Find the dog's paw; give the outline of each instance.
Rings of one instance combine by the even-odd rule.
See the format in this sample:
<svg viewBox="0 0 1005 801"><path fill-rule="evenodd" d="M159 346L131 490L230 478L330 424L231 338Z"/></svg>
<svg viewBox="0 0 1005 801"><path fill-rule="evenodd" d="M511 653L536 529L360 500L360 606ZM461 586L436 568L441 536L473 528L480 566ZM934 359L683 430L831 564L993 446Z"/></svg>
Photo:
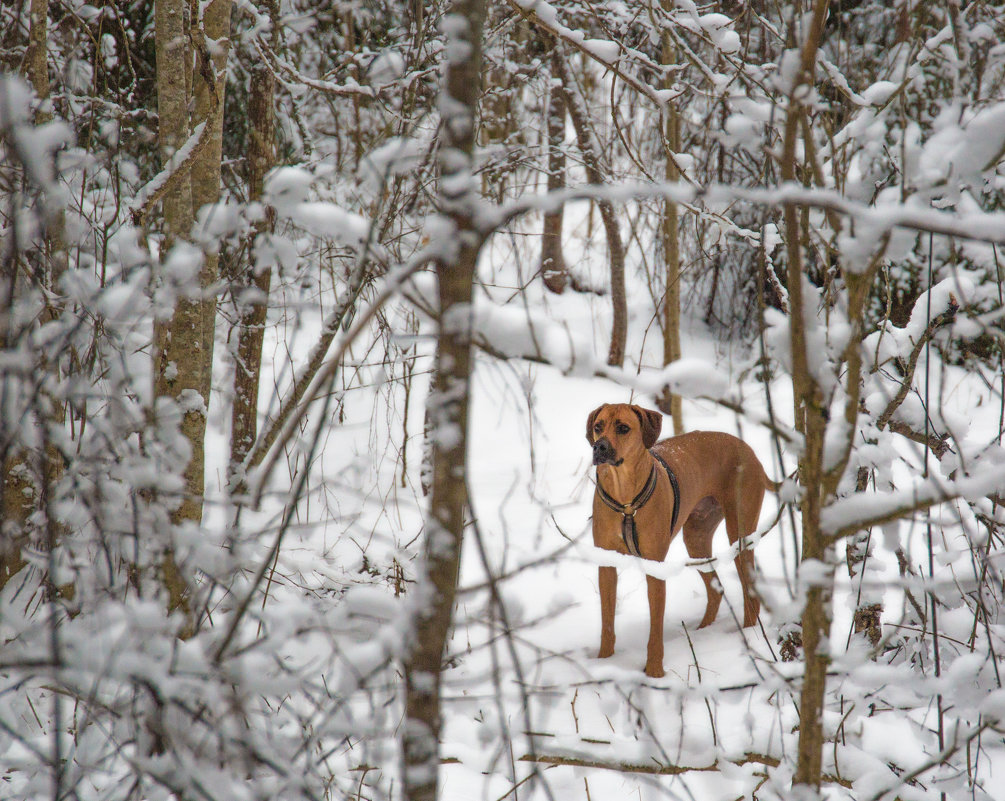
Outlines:
<svg viewBox="0 0 1005 801"><path fill-rule="evenodd" d="M644 671L646 675L652 678L660 678L664 677L665 673L662 665L653 665L647 664Z"/></svg>

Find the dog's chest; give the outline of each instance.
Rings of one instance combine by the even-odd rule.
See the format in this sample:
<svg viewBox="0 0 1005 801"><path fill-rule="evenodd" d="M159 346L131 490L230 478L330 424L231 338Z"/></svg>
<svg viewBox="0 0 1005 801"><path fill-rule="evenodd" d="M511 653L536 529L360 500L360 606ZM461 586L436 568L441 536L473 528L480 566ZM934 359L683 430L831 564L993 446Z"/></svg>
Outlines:
<svg viewBox="0 0 1005 801"><path fill-rule="evenodd" d="M663 492L657 492L645 506L628 515L634 522L634 532L640 554L643 558L661 560L665 557L670 539L670 516L672 512L672 502L668 504ZM593 540L597 547L625 554L632 554L625 537L630 538L632 527L625 515L609 508L595 492L593 508Z"/></svg>

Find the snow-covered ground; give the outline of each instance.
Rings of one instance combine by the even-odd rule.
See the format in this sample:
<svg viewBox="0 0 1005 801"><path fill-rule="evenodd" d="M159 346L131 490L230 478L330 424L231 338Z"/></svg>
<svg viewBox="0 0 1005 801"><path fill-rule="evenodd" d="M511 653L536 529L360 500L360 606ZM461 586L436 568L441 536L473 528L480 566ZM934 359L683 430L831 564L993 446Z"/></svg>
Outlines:
<svg viewBox="0 0 1005 801"><path fill-rule="evenodd" d="M468 479L472 497L472 523L466 534L455 625L445 677L441 783L442 798L694 798L787 797L797 749L800 663L783 663L778 656L779 629L800 615L795 593L798 513L786 508L755 549L759 585L764 601L759 627L742 630L734 610L741 609L739 582L729 558L719 569L726 599L715 624L698 632L705 590L679 539L656 572L667 580L664 679L649 679L643 672L649 623L645 575L639 561L596 551L589 536L593 472L584 428L588 413L603 402L633 402L653 409L654 398L632 390L633 374L661 366L661 345L648 292L637 270L629 275L630 337L624 382L594 375L609 337L609 298L569 292L558 298L530 285L525 307L515 288L527 284L531 262L496 244L482 268L479 304L492 304L492 332L503 337L533 318L544 343L565 331L580 362L558 368L516 359L503 363L479 352L473 383ZM424 501L420 489L423 413L432 342L420 337L408 404L400 381L391 378L361 340L348 362L361 367L364 386L341 394L322 430L313 488L279 556L273 599L308 588L332 594L334 611L353 623L325 682L334 687L375 687L371 672L400 645L423 520ZM825 715L827 732L838 739L823 756L829 794L866 799L897 782L894 772L925 764L937 748L931 698L942 686L925 670L869 661L864 641L849 636L857 589L847 577L839 544L831 649L835 659ZM685 294L683 352L694 373L724 376L748 413L741 417L710 400L684 399L685 428L728 431L750 442L774 480L794 471L795 456L782 448L783 465L770 430L756 422L769 416L765 385L751 368L757 354L716 338L698 319ZM984 438L997 428L997 410L976 381L951 372L933 378L957 419L969 419L971 435ZM599 660L598 563L619 566L616 655ZM906 606L893 551L875 536L872 581L883 581L886 632L901 623ZM387 734L395 730L394 668L378 674L377 691L359 691L353 715ZM347 770L365 763L380 767L360 775L360 783L388 786L396 768L393 737L370 752L336 748ZM943 615L945 665L964 652L972 614L965 605ZM603 250L571 246L566 258L596 286L605 284ZM774 413L783 424L791 420L791 388L777 367L769 385ZM972 657L958 661L954 681L986 687L993 665ZM925 525L902 523L899 537L912 563L923 562ZM946 570L970 552L965 539L947 546ZM779 498L769 493L762 511L762 528L779 516ZM281 384L288 346L286 341L274 350L275 379ZM898 788L901 798L928 798L934 784ZM920 466L920 450L905 444L905 465ZM487 587L491 576L504 606L505 620ZM725 532L718 531L715 548L726 550ZM310 344L310 320L298 336ZM290 657L310 661L310 649ZM513 788L535 770L541 776ZM276 506L256 519L266 524ZM667 776L673 766L690 769Z"/></svg>

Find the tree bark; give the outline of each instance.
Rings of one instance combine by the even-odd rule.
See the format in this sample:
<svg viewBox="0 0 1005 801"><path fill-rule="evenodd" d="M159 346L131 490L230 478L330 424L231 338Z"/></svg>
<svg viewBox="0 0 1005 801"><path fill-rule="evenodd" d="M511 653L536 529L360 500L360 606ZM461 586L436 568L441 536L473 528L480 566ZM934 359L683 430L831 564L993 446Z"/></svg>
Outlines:
<svg viewBox="0 0 1005 801"><path fill-rule="evenodd" d="M25 76L32 86L38 99L44 101L50 97L50 85L47 66L47 28L49 0L31 0L29 10L29 40L25 55ZM35 114L35 123L39 125L52 120L52 113L41 106Z"/></svg>
<svg viewBox="0 0 1005 801"><path fill-rule="evenodd" d="M191 454L185 469L186 494L173 516L174 522L188 521L201 522L203 488L205 408L198 408L202 340L201 308L198 301L180 298L169 323L158 325L155 334L156 356L154 380L155 395L171 397L186 407L181 428L191 447ZM156 0L155 9L158 110L158 145L163 164L186 142L189 135L190 72L189 67L189 34L185 0ZM172 185L163 198L164 233L160 253L163 261L177 241L189 238L194 220L191 182L187 174ZM178 567L173 548L167 548L162 561L162 576L170 610L180 610L188 617L188 586Z"/></svg>
<svg viewBox="0 0 1005 801"><path fill-rule="evenodd" d="M31 515L40 509L44 482L55 483L62 474L62 462L54 447L48 446L40 470L38 461L31 458L31 453L14 445L0 455L0 589L27 564L23 557L22 549L32 538ZM51 122L53 116L47 103L50 93L47 59L49 0L31 0L29 8L29 38L24 59L24 73L40 103L34 115L35 126ZM66 255L63 235L64 217L62 208L44 211L44 236L41 252L37 254L38 262L28 271L37 276L50 298L66 266ZM19 259L15 248L4 261L0 275L3 286L0 290L0 303L4 309L10 309L22 293L24 280L19 274ZM63 408L59 406L45 411L36 409L37 415L28 415L26 421L34 419L38 425L46 425L45 417L57 424L63 421ZM11 345L9 331L3 329L0 333L0 347ZM53 364L38 364L41 369L53 369Z"/></svg>
<svg viewBox="0 0 1005 801"><path fill-rule="evenodd" d="M198 209L217 202L219 194L226 61L229 53L230 0L215 0L202 8L202 24L190 38L190 23L185 16L185 2L178 0L160 0L156 4L159 147L163 163L186 142L191 132L188 108L193 105L196 125L205 123L205 143L193 160L186 176L176 182L163 198L165 233L161 254L166 255L178 239L189 239ZM190 444L191 454L185 470L186 492L173 520L201 523L204 488L204 443L213 353L216 300L207 294L217 279L217 254L207 253L199 270L198 295L180 297L169 324L158 332L158 360L155 378L157 395L173 397L184 409L182 432ZM186 590L172 563L164 565L172 609L182 605ZM193 75L189 69L189 40L195 43L196 68Z"/></svg>
<svg viewBox="0 0 1005 801"><path fill-rule="evenodd" d="M827 647L831 623L831 600L833 580L833 548L822 530L820 516L827 494L824 479L824 443L827 421L823 392L809 367L803 287L803 236L799 207L791 203L784 205L784 223L790 299L790 338L795 424L806 440L799 462L800 482L804 489L801 505L802 535L802 564L813 563L816 580L807 583L805 604L801 620L801 633L805 663L800 699L800 726L796 772L792 782L819 789L822 781L823 707L826 689L826 671L830 661ZM796 143L804 110L800 98L804 87L813 87L817 52L828 5L827 0L816 0L802 47L800 69L789 95L781 164L781 177L785 183L796 182Z"/></svg>
<svg viewBox="0 0 1005 801"><path fill-rule="evenodd" d="M663 305L663 362L665 366L681 358L680 319L680 255L678 206L673 200L665 199L662 226L663 247L666 266L666 289ZM666 143L670 150L666 159L665 175L668 182L677 182L681 177L674 157L680 148L680 135L679 120L675 107L669 103L666 110L665 131ZM680 395L671 392L667 386L660 400L660 410L671 415L675 436L684 433L682 402ZM664 33L663 38L661 63L665 66L675 63L676 55L672 40L668 33ZM663 89L671 89L671 81L666 77Z"/></svg>
<svg viewBox="0 0 1005 801"><path fill-rule="evenodd" d="M272 272L266 269L255 273L255 246L259 235L267 229L268 221L262 221L255 228L245 249L248 259L236 278L235 292L239 309L238 334L234 372L234 397L232 411L230 470L232 476L240 470L257 436L257 414L263 341ZM275 113L274 109L275 79L268 66L260 62L252 69L248 111L251 122L248 155L248 202L260 201L263 196L265 177L275 163ZM242 291L252 287L256 296L250 301L239 297ZM273 37L276 36L278 20L273 19Z"/></svg>
<svg viewBox="0 0 1005 801"><path fill-rule="evenodd" d="M29 41L25 56L25 76L31 84L40 103L35 112L34 123L41 126L54 118L49 101L51 89L49 80L47 59L48 45L48 18L49 0L31 0L29 14ZM43 260L43 274L49 290L55 290L67 266L64 236L65 215L62 209L52 209L46 213Z"/></svg>
<svg viewBox="0 0 1005 801"><path fill-rule="evenodd" d="M226 67L230 46L231 0L212 0L202 6L202 27L193 31L196 61L193 76L194 113L193 126L205 123L207 143L198 153L191 167L192 206L195 215L211 216L211 209L220 199L222 140L225 103ZM219 253L211 249L205 255L199 281L201 293L198 303L200 354L198 390L208 408L210 396L217 300L212 289L219 279ZM204 418L202 437L206 434Z"/></svg>
<svg viewBox="0 0 1005 801"><path fill-rule="evenodd" d="M624 361L627 333L627 305L625 281L625 252L614 207L608 199L598 199L597 204L606 233L610 263L612 314L612 332L607 363L612 366L621 366ZM588 182L598 186L604 183L605 175L602 166L600 152L590 133L585 112L580 103L565 58L557 47L554 52L554 65L561 81L564 101L575 130L578 144L583 157Z"/></svg>
<svg viewBox="0 0 1005 801"><path fill-rule="evenodd" d="M566 158L563 150L565 131L565 107L558 83L558 69L553 65L547 116L547 132L548 166L547 189L549 194L565 188ZM569 282L569 275L562 248L562 235L564 215L564 206L560 206L557 210L544 213L540 271L545 288L556 294L563 294ZM554 38L547 34L542 34L547 46L552 48L553 60L558 57Z"/></svg>
<svg viewBox="0 0 1005 801"><path fill-rule="evenodd" d="M197 210L219 200L219 191L226 62L229 52L230 0L215 0L202 8L201 24L191 37L193 20L186 20L184 1L158 0L155 9L159 128L158 133L161 158L165 163L191 135L188 107L194 106L195 124L205 124L206 143L193 160L188 172L163 198L165 233L162 255L167 253L176 240L189 238ZM197 295L181 294L168 327L159 331L155 393L173 398L183 410L181 430L191 449L185 469L185 494L172 516L173 522L201 524L205 481L205 432L210 393L216 302L210 291L218 276L218 256L214 253L206 253L199 270ZM176 553L169 547L163 560L163 581L168 594L169 610L180 610L189 617L188 584L177 564ZM189 69L189 41L193 42L197 65L193 75Z"/></svg>
<svg viewBox="0 0 1005 801"><path fill-rule="evenodd" d="M166 163L170 158L186 141L189 135L189 113L190 87L188 35L185 0L157 0L155 7L158 119L158 146L162 162ZM166 193L162 202L165 230L165 239L161 247L162 255L166 254L177 238L188 239L194 218L190 180L176 181L171 190Z"/></svg>
<svg viewBox="0 0 1005 801"><path fill-rule="evenodd" d="M403 796L410 801L433 801L437 796L441 717L440 694L444 653L452 622L467 502L466 483L467 428L471 366L472 287L477 257L485 237L474 226L479 202L472 168L481 64L481 40L485 14L485 0L457 0L443 22L448 36L448 62L440 107L443 118L443 138L440 153L440 204L452 227L455 246L436 262L440 310L434 375L428 405L432 451L432 491L425 532L424 552L411 632L403 660L405 683L405 717L401 739Z"/></svg>

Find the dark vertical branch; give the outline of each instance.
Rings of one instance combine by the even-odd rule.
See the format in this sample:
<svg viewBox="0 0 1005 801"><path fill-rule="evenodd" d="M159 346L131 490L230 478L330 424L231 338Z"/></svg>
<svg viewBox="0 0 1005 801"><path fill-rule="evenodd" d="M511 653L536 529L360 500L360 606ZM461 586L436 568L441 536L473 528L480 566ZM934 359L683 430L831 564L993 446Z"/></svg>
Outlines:
<svg viewBox="0 0 1005 801"><path fill-rule="evenodd" d="M938 599L935 593L933 531L930 507L926 511L926 527L930 589L929 594L931 609L931 629L933 648L934 671L936 679L941 678L941 661L938 619ZM925 439L929 438L931 419L930 392L931 337L926 340L925 351L924 397ZM928 290L926 296L926 327L931 326L932 320L932 292L934 276L933 265L933 236L930 232L928 246ZM938 744L941 751L945 748L945 727L943 697L941 692L936 695ZM924 448L923 477L929 478L930 449ZM946 795L942 792L941 797L944 801Z"/></svg>

